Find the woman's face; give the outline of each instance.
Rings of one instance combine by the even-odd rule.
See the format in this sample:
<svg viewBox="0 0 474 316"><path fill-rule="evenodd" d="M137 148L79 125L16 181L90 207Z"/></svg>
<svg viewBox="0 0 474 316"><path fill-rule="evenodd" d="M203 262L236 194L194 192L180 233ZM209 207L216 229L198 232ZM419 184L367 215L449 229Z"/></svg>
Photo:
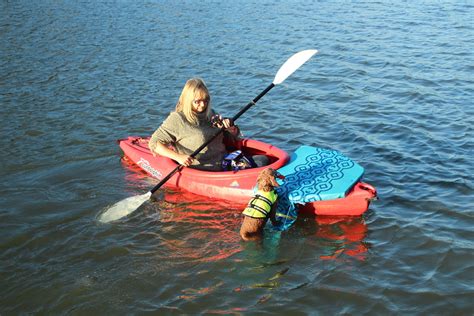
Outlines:
<svg viewBox="0 0 474 316"><path fill-rule="evenodd" d="M207 96L200 94L196 94L192 102L192 108L194 112L198 113L202 113L206 110L209 103L209 99Z"/></svg>

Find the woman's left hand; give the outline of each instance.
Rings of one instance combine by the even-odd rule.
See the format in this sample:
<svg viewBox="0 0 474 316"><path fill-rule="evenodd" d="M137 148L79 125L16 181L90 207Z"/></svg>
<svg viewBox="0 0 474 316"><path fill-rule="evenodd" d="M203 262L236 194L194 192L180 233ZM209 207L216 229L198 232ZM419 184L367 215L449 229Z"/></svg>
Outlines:
<svg viewBox="0 0 474 316"><path fill-rule="evenodd" d="M222 123L225 129L227 129L233 126L234 126L234 121L233 123L232 119L228 118L223 118L222 121Z"/></svg>
<svg viewBox="0 0 474 316"><path fill-rule="evenodd" d="M227 132L228 132L235 137L239 137L240 133L240 130L237 125L236 126L231 118L224 118L223 119L221 115L215 114L211 119L212 124L214 127L221 128L225 128Z"/></svg>
<svg viewBox="0 0 474 316"><path fill-rule="evenodd" d="M231 127L234 126L234 123L232 119L228 118L223 118L221 115L217 114L211 118L212 125L218 128L222 128L223 126L226 130L227 129Z"/></svg>
<svg viewBox="0 0 474 316"><path fill-rule="evenodd" d="M228 132L235 137L239 137L240 133L240 130L238 126L234 124L233 120L229 118L224 118L222 121L223 125L225 128L227 132Z"/></svg>

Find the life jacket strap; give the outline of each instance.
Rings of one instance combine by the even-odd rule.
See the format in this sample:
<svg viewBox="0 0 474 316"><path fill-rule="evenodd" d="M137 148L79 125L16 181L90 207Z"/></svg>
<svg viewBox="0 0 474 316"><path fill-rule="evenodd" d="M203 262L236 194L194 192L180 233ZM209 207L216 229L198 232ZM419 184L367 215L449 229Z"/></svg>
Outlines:
<svg viewBox="0 0 474 316"><path fill-rule="evenodd" d="M256 194L255 196L256 198L261 200L265 202L270 206L272 206L272 202L267 198L259 194Z"/></svg>
<svg viewBox="0 0 474 316"><path fill-rule="evenodd" d="M264 209L261 207L252 203L251 201L249 205L249 206L255 210L261 213L267 217L269 212Z"/></svg>
<svg viewBox="0 0 474 316"><path fill-rule="evenodd" d="M267 198L266 197L259 194L256 194L254 198L249 202L248 207L253 209L259 212L265 216L266 217L268 217L269 213L269 211L271 210L273 203ZM270 210L268 210L265 209L260 206L255 204L256 200L260 200L268 204L268 205Z"/></svg>

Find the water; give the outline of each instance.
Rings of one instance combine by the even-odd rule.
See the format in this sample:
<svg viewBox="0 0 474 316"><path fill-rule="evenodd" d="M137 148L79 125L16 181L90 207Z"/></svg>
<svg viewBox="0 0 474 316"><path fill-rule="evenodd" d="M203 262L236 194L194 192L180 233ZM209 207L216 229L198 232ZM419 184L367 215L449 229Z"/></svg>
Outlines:
<svg viewBox="0 0 474 316"><path fill-rule="evenodd" d="M4 1L0 3L0 101L1 105L0 234L0 314L202 314L292 313L303 314L440 314L472 315L474 308L474 233L473 162L474 36L473 25L474 7L470 2L442 1L412 3L350 2L331 3L247 1L229 2L118 1L100 2L86 1ZM203 76L212 92L214 106L225 115L232 116L271 82L277 70L292 53L313 47L321 52L265 97L238 121L246 136L264 140L292 153L301 144L337 149L366 168L365 180L378 188L380 198L362 218L300 220L288 233L266 235L262 244L242 243L238 236L240 211L224 204L211 205L206 198L183 202L181 193L162 189L161 198L114 224L100 224L96 218L105 207L127 197L147 192L156 182L123 163L115 140L128 135L150 135L173 107L184 83L190 76Z"/></svg>

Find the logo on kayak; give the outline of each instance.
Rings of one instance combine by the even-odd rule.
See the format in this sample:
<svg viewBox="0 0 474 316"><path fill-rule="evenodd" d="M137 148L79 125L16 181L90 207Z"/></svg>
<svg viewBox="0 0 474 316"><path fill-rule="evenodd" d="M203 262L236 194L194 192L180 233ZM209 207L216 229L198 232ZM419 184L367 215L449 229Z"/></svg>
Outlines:
<svg viewBox="0 0 474 316"><path fill-rule="evenodd" d="M162 177L162 173L153 168L148 161L143 158L139 158L141 159L137 162L137 166L138 165L153 176L158 179L161 179Z"/></svg>
<svg viewBox="0 0 474 316"><path fill-rule="evenodd" d="M232 187L240 187L240 184L235 180L229 185Z"/></svg>

